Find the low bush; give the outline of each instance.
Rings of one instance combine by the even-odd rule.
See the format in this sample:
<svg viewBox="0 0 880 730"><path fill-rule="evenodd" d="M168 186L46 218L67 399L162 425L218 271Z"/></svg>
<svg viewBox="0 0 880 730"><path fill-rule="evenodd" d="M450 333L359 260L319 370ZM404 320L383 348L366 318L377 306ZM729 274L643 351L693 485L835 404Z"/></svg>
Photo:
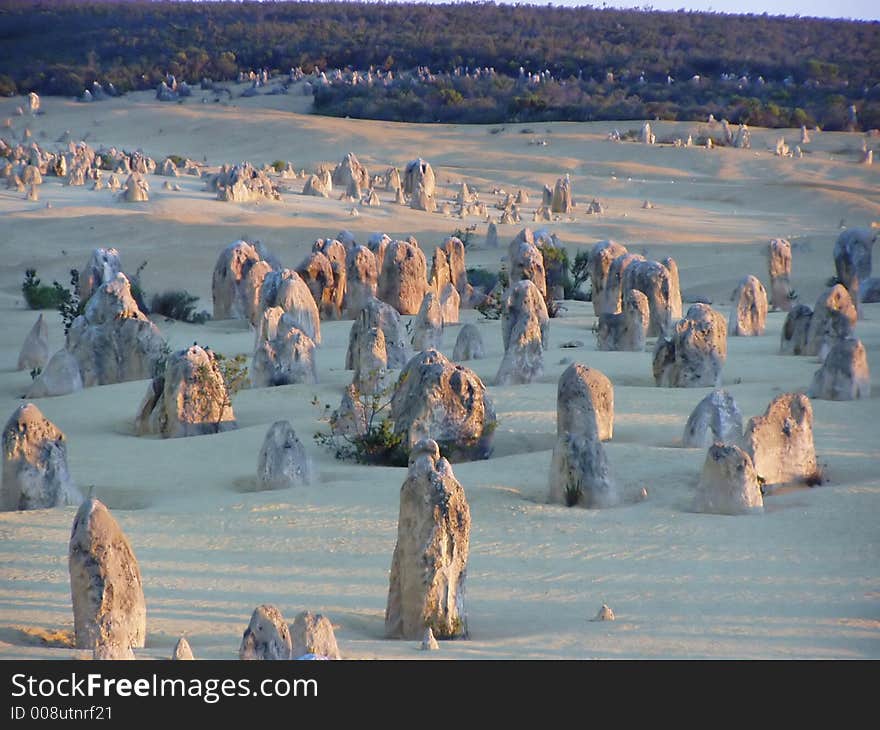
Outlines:
<svg viewBox="0 0 880 730"><path fill-rule="evenodd" d="M48 286L41 284L41 280L37 278L35 269L28 269L25 274L25 278L21 287L23 296L29 308L34 310L49 309L57 309L62 300L63 295L59 290L63 291L56 281L53 286Z"/></svg>
<svg viewBox="0 0 880 730"><path fill-rule="evenodd" d="M329 433L317 432L313 437L316 443L330 450L336 459L354 461L361 464L392 466L408 466L409 451L405 443L405 435L394 433L393 422L386 416L396 384L390 382L387 386L372 394L357 392L355 398L363 414L364 421L361 425L361 432L353 435L341 433L335 429L334 414L330 413L330 405L325 403L323 420L327 421L331 429ZM311 403L320 408L319 400L315 396Z"/></svg>
<svg viewBox="0 0 880 730"><path fill-rule="evenodd" d="M499 279L499 275L486 269L480 268L468 268L466 271L468 281L474 288L478 288L485 292L490 292L496 285Z"/></svg>
<svg viewBox="0 0 880 730"><path fill-rule="evenodd" d="M195 296L184 290L174 290L153 295L149 308L151 312L175 320L189 323L202 324L211 318L207 311L197 312L196 307L199 297Z"/></svg>

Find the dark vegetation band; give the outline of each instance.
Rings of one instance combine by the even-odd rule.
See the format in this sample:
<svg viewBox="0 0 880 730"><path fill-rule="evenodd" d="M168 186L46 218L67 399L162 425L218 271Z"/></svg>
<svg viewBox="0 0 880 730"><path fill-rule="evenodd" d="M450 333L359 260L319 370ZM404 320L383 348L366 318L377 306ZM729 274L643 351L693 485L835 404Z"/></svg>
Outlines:
<svg viewBox="0 0 880 730"><path fill-rule="evenodd" d="M257 3L187 3L131 1L5 0L0 5L0 94L40 93L76 96L94 82L111 83L120 91L154 88L170 73L192 84L206 77L216 82L236 79L240 71L265 68L282 73L299 66L306 72L339 68L392 70L396 78L419 67L429 67L434 75L428 82L414 74L403 83L367 85L333 84L317 88L316 110L325 114L419 122L497 123L561 120L583 121L632 118L705 119L710 113L734 122L771 126L819 125L830 130L850 127L849 107L855 104L859 130L880 126L880 22L669 12L480 4L426 5L311 2ZM528 74L546 73L540 84L521 84L520 67ZM496 73L474 78L476 68L493 68Z"/></svg>

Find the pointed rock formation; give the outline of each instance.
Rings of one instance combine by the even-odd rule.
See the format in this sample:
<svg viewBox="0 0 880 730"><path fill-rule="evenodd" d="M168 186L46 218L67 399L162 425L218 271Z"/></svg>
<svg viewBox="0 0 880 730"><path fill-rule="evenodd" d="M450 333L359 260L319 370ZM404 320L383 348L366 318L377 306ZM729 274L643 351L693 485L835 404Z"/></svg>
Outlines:
<svg viewBox="0 0 880 730"><path fill-rule="evenodd" d="M420 647L420 650L427 651L435 651L439 650L439 645L434 636L432 629L429 626L425 631Z"/></svg>
<svg viewBox="0 0 880 730"><path fill-rule="evenodd" d="M256 327L262 314L260 299L261 289L267 275L273 271L273 266L265 260L261 260L254 263L250 267L241 284L241 300L245 318L251 325Z"/></svg>
<svg viewBox="0 0 880 730"><path fill-rule="evenodd" d="M746 427L743 440L744 450L752 459L757 475L768 485L779 484L804 479L816 473L817 465L813 435L813 410L809 398L803 394L787 393L775 398L769 405L764 415L751 418Z"/></svg>
<svg viewBox="0 0 880 730"><path fill-rule="evenodd" d="M257 607L253 613L248 626L244 633L239 652L239 660L290 660L292 656L292 642L288 626L279 610L273 605L264 604Z"/></svg>
<svg viewBox="0 0 880 730"><path fill-rule="evenodd" d="M598 242L592 247L589 257L589 271L592 290L592 301L594 313L598 316L604 313L614 314L620 310L616 306L613 311L608 311L601 306L604 301L603 296L612 263L618 257L628 253L625 246L614 241L608 240Z"/></svg>
<svg viewBox="0 0 880 730"><path fill-rule="evenodd" d="M55 353L39 375L33 382L27 392L25 397L31 399L68 394L82 390L83 383L77 360L67 349L63 348Z"/></svg>
<svg viewBox="0 0 880 730"><path fill-rule="evenodd" d="M345 293L345 269L337 266L335 271L332 263L326 255L319 251L313 251L299 267L297 272L306 284L311 292L321 318L335 320L341 318L343 297Z"/></svg>
<svg viewBox="0 0 880 730"><path fill-rule="evenodd" d="M126 180L123 198L126 202L145 202L149 200L149 185L146 179L138 173L132 173Z"/></svg>
<svg viewBox="0 0 880 730"><path fill-rule="evenodd" d="M625 293L623 300L622 312L615 314L604 313L599 315L597 338L597 349L601 351L644 351L650 318L650 309L647 297L640 291L632 289Z"/></svg>
<svg viewBox="0 0 880 730"><path fill-rule="evenodd" d="M467 306L473 295L473 287L468 283L465 258L465 246L459 237L451 236L444 240L443 247L448 261L450 281L456 289L462 302ZM441 288L437 293L443 293Z"/></svg>
<svg viewBox="0 0 880 730"><path fill-rule="evenodd" d="M557 179L553 192L550 204L551 212L557 214L569 214L573 209L571 181L569 173L562 178Z"/></svg>
<svg viewBox="0 0 880 730"><path fill-rule="evenodd" d="M310 655L315 657L333 660L338 660L342 658L339 651L332 624L328 618L320 614L303 611L296 616L291 627L292 650L291 657L297 659Z"/></svg>
<svg viewBox="0 0 880 730"><path fill-rule="evenodd" d="M673 387L718 387L721 383L721 370L727 354L727 327L723 316L706 304L694 304L689 309L687 315L674 326L670 334L658 338L654 351L653 370L655 381L658 386Z"/></svg>
<svg viewBox="0 0 880 730"><path fill-rule="evenodd" d="M46 367L49 360L48 328L42 313L40 314L25 339L19 354L17 364L17 370L27 370L42 369Z"/></svg>
<svg viewBox="0 0 880 730"><path fill-rule="evenodd" d="M534 243L534 235L530 229L523 229L511 243L508 248L509 283L511 287L521 280L528 280L535 284L543 298L547 297L546 274L543 256L540 250Z"/></svg>
<svg viewBox="0 0 880 730"><path fill-rule="evenodd" d="M498 370L495 381L495 385L528 384L543 375L543 351L549 343L549 318L544 298L533 282L527 279L523 279L512 285L508 292L502 315L502 330L505 353Z"/></svg>
<svg viewBox="0 0 880 730"><path fill-rule="evenodd" d="M780 354L807 355L806 349L810 324L813 314L812 310L808 305L798 304L789 311L783 326L780 341Z"/></svg>
<svg viewBox="0 0 880 730"><path fill-rule="evenodd" d="M808 395L812 398L831 400L852 400L870 397L871 384L868 362L865 348L859 339L853 337L837 341L830 349L822 365L814 375Z"/></svg>
<svg viewBox="0 0 880 730"><path fill-rule="evenodd" d="M408 475L401 489L397 540L392 561L388 599L385 616L386 637L419 640L427 627L440 639L467 637L467 619L465 609L465 588L471 520L466 496L448 461L440 456L440 450L436 442L426 439L417 443L411 452Z"/></svg>
<svg viewBox="0 0 880 730"><path fill-rule="evenodd" d="M755 469L751 457L738 446L719 442L710 446L702 471L692 509L697 512L730 515L739 515L763 511L763 500Z"/></svg>
<svg viewBox="0 0 880 730"><path fill-rule="evenodd" d="M213 320L236 319L249 319L248 314L255 306L247 301L246 282L251 269L262 259L252 243L240 240L228 245L221 253L215 265L212 282L213 312Z"/></svg>
<svg viewBox="0 0 880 730"><path fill-rule="evenodd" d="M380 329L383 334L387 368L392 369L402 369L410 359L411 354L405 331L398 312L391 306L377 299L370 299L358 314L350 330L348 347L345 364L346 369L358 371L364 369L360 364L362 357L361 352L364 347L373 352L373 344L363 345L361 341L367 337L371 342L375 338L369 334L374 327ZM374 363L371 359L367 370L374 368Z"/></svg>
<svg viewBox="0 0 880 730"><path fill-rule="evenodd" d="M644 257L638 254L623 253L612 260L610 264L604 285L600 290L599 299L599 306L600 314L615 314L622 311L622 298L625 291L624 286L624 280L628 267L636 263L645 261Z"/></svg>
<svg viewBox="0 0 880 730"><path fill-rule="evenodd" d="M152 376L154 368L163 356L165 342L158 329L140 309L132 296L129 281L121 272L111 280L101 285L93 294L86 305L84 314L74 320L68 332L66 349L76 358L84 387L145 379Z"/></svg>
<svg viewBox="0 0 880 730"><path fill-rule="evenodd" d="M400 374L391 403L391 414L395 433L403 434L405 448L411 448L421 440L427 438L435 440L451 460L486 459L491 451L491 442L497 422L494 406L483 383L475 373L466 367L452 363L438 350L427 350L414 356Z"/></svg>
<svg viewBox="0 0 880 730"><path fill-rule="evenodd" d="M83 499L69 475L65 435L45 417L36 405L29 403L17 408L6 423L2 436L2 482L0 486L0 511L43 509L75 504Z"/></svg>
<svg viewBox="0 0 880 730"><path fill-rule="evenodd" d="M69 546L69 569L76 648L93 649L100 646L117 647L123 650L144 647L146 632L146 609L141 575L138 564L128 539L105 505L97 499L90 498L83 502L76 514L72 528Z"/></svg>
<svg viewBox="0 0 880 730"><path fill-rule="evenodd" d="M378 266L376 258L372 251L365 246L355 245L349 251L346 257L346 285L343 308L345 318L356 318L361 310L370 300L376 296L378 283Z"/></svg>
<svg viewBox="0 0 880 730"><path fill-rule="evenodd" d="M461 298L454 286L450 282L441 290L439 298L439 304L442 322L444 326L458 323L460 314Z"/></svg>
<svg viewBox="0 0 880 730"><path fill-rule="evenodd" d="M260 489L270 490L283 489L310 484L313 477L313 470L311 460L289 421L281 420L274 423L267 433L260 451L257 470L257 480Z"/></svg>
<svg viewBox="0 0 880 730"><path fill-rule="evenodd" d="M412 342L414 351L418 352L430 349L440 349L442 342L443 323L439 300L433 291L428 291L425 295L417 316L414 321Z"/></svg>
<svg viewBox="0 0 880 730"><path fill-rule="evenodd" d="M427 266L425 255L417 245L406 241L393 241L386 250L378 283L378 298L394 307L401 315L417 315L428 287L427 276Z"/></svg>
<svg viewBox="0 0 880 730"><path fill-rule="evenodd" d="M460 330L455 343L453 354L453 361L458 362L462 362L470 360L481 359L485 357L485 349L479 329L473 323L466 323Z"/></svg>
<svg viewBox="0 0 880 730"><path fill-rule="evenodd" d="M820 362L824 360L827 353L838 341L852 337L857 322L858 314L848 290L842 284L836 284L821 295L817 301L810 320L806 343L803 352L805 354L818 356Z"/></svg>
<svg viewBox="0 0 880 730"><path fill-rule="evenodd" d="M419 192L420 185L426 196L433 198L435 191L435 174L429 162L419 158L408 163L405 169L402 189L404 194L408 196L416 197Z"/></svg>
<svg viewBox="0 0 880 730"><path fill-rule="evenodd" d="M195 660L189 643L185 637L180 637L172 653L171 660Z"/></svg>
<svg viewBox="0 0 880 730"><path fill-rule="evenodd" d="M557 394L557 436L561 437L566 433L581 435L596 434L601 441L611 440L613 433L614 409L614 396L612 382L599 370L574 362L562 373L558 383Z"/></svg>
<svg viewBox="0 0 880 730"><path fill-rule="evenodd" d="M333 185L345 189L354 184L362 189L369 189L371 180L367 169L358 159L353 153L349 152L334 169L331 175Z"/></svg>
<svg viewBox="0 0 880 730"><path fill-rule="evenodd" d="M383 390L387 386L388 357L385 338L383 330L377 326L359 334L354 344L355 348L353 352L352 365L354 373L352 382L358 392L364 394L373 394Z"/></svg>
<svg viewBox="0 0 880 730"><path fill-rule="evenodd" d="M302 195L328 198L332 191L332 184L329 171L322 175L312 174L307 180L303 188Z"/></svg>
<svg viewBox="0 0 880 730"><path fill-rule="evenodd" d="M549 501L553 503L590 508L602 508L612 506L619 501L616 486L611 478L609 466L603 444L596 433L577 433L563 432L557 439L554 448L550 467L549 486Z"/></svg>
<svg viewBox="0 0 880 730"><path fill-rule="evenodd" d="M749 275L740 282L733 296L733 305L729 319L728 332L734 336L759 336L764 334L768 307L767 294L762 284L756 277Z"/></svg>
<svg viewBox="0 0 880 730"><path fill-rule="evenodd" d="M178 351L169 355L163 374L153 379L141 404L136 421L136 430L139 435L156 434L166 438L175 438L217 433L237 428L234 413L222 374L212 351L194 345L187 349Z"/></svg>
<svg viewBox="0 0 880 730"><path fill-rule="evenodd" d="M714 391L701 400L689 417L684 430L683 446L706 448L716 441L726 443L739 443L742 437L742 415L732 395L727 390L719 389Z"/></svg>
<svg viewBox="0 0 880 730"><path fill-rule="evenodd" d="M123 272L119 251L114 248L95 248L92 253L86 265L79 273L77 289L77 294L82 302L86 302L98 288L104 284L113 280L116 275Z"/></svg>
<svg viewBox="0 0 880 730"><path fill-rule="evenodd" d="M410 209L428 212L435 212L436 208L436 202L434 197L428 194L423 186L419 185L417 189L410 199Z"/></svg>
<svg viewBox="0 0 880 730"><path fill-rule="evenodd" d="M859 302L859 285L871 277L872 261L872 250L878 236L877 228L868 227L848 228L840 233L835 243L833 251L837 278L849 292L854 302Z"/></svg>
<svg viewBox="0 0 880 730"><path fill-rule="evenodd" d="M260 291L260 308L263 312L272 307L279 307L292 318L293 324L312 340L316 345L321 343L320 317L317 306L309 288L300 276L294 270L284 269L280 271L272 271L265 276Z"/></svg>
<svg viewBox="0 0 880 730"><path fill-rule="evenodd" d="M768 250L769 274L771 283L770 302L773 308L784 311L790 311L793 305L794 297L790 282L792 259L791 243L787 240L778 238L770 240Z"/></svg>
<svg viewBox="0 0 880 730"><path fill-rule="evenodd" d="M673 259L666 259L666 264L657 261L643 260L634 260L621 271L621 294L630 290L640 291L646 296L649 305L650 317L647 336L657 336L667 333L682 316L682 304L678 281L678 269Z"/></svg>
<svg viewBox="0 0 880 730"><path fill-rule="evenodd" d="M499 245L498 233L496 224L493 222L488 222L486 240L485 244L487 248L497 248Z"/></svg>

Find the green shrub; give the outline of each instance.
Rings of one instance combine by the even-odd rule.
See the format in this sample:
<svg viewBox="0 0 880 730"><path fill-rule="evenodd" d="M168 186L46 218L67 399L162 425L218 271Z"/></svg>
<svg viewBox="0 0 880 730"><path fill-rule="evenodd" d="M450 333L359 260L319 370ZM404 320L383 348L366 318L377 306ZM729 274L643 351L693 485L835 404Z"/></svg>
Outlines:
<svg viewBox="0 0 880 730"><path fill-rule="evenodd" d="M355 397L364 414L363 432L355 435L342 434L334 430L334 416L329 414L330 404L324 404L324 420L329 421L331 429L329 433L316 432L313 437L316 443L330 450L336 459L353 461L362 464L393 466L408 466L409 452L405 442L405 434L395 434L392 421L384 414L389 407L395 387L395 383L390 383L373 394L357 392ZM320 407L319 400L315 396L312 401L313 405Z"/></svg>
<svg viewBox="0 0 880 730"><path fill-rule="evenodd" d="M247 364L248 360L248 356L244 353L240 353L231 358L229 358L219 353L214 353L215 361L224 381L229 398L248 386L249 373Z"/></svg>
<svg viewBox="0 0 880 730"><path fill-rule="evenodd" d="M226 410L232 406L231 398L248 383L247 355L239 354L232 358L228 358L219 353L213 352L208 346L202 346L211 358L210 364L202 364L197 371L197 375L204 388L208 389L209 398L220 402L221 406L218 418L215 424L215 431L219 432ZM225 392L221 392L211 371L219 372L225 387Z"/></svg>
<svg viewBox="0 0 880 730"><path fill-rule="evenodd" d="M71 289L67 289L55 280L51 287L43 285L37 277L35 269L27 269L22 287L22 292L26 302L31 309L55 309L59 311L64 325L64 330L66 335L74 320L84 312L85 302L81 302L77 293L79 278L79 272L75 269L70 270Z"/></svg>
<svg viewBox="0 0 880 730"><path fill-rule="evenodd" d="M462 241L463 246L467 249L472 241L473 234L476 229L476 224L468 226L464 229L458 228L450 236L458 238Z"/></svg>
<svg viewBox="0 0 880 730"><path fill-rule="evenodd" d="M41 280L37 278L35 269L28 269L21 287L24 298L29 308L34 310L49 309L57 309L60 303L59 285L47 286L41 284Z"/></svg>
<svg viewBox="0 0 880 730"><path fill-rule="evenodd" d="M61 316L64 326L65 335L67 334L74 320L84 313L86 301L81 301L78 294L79 284L79 273L77 269L70 269L70 275L71 289L65 289L57 282L53 282L59 301L57 308Z"/></svg>
<svg viewBox="0 0 880 730"><path fill-rule="evenodd" d="M197 312L195 304L200 298L184 290L174 290L154 295L150 303L150 311L174 320L197 324L204 324L211 316L205 311Z"/></svg>
<svg viewBox="0 0 880 730"><path fill-rule="evenodd" d="M565 487L564 494L566 506L570 507L575 506L579 503L582 495L582 487L579 481L577 480L572 482L568 482Z"/></svg>
<svg viewBox="0 0 880 730"><path fill-rule="evenodd" d="M144 314L150 314L150 309L147 305L145 299L145 293L142 286L140 277L141 273L148 263L145 259L139 266L133 275L129 276L131 294L138 306Z"/></svg>
<svg viewBox="0 0 880 730"><path fill-rule="evenodd" d="M271 167L273 167L276 173L280 173L287 167L287 162L282 160L276 160L271 163Z"/></svg>
<svg viewBox="0 0 880 730"><path fill-rule="evenodd" d="M484 318L492 320L498 320L501 318L504 306L503 302L505 289L501 286L500 282L488 293L484 299L474 307Z"/></svg>
<svg viewBox="0 0 880 730"><path fill-rule="evenodd" d="M571 277L570 278L570 291L566 291L566 298L576 299L580 299L584 301L591 301L592 297L592 291L586 292L581 292L580 288L589 278L589 250L581 250L576 255L570 266Z"/></svg>
<svg viewBox="0 0 880 730"><path fill-rule="evenodd" d="M468 281L473 287L478 288L485 292L489 292L495 287L498 282L499 278L498 274L482 268L468 268L466 270Z"/></svg>

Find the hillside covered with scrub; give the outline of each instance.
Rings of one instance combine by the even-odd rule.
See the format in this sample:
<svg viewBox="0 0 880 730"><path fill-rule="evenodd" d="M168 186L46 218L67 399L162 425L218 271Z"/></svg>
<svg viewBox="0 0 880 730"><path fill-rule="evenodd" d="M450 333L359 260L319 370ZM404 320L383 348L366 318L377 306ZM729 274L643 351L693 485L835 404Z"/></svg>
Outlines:
<svg viewBox="0 0 880 730"><path fill-rule="evenodd" d="M700 119L709 115L761 126L819 125L830 130L880 127L880 23L783 17L493 4L415 5L398 3L234 2L195 3L94 0L3 0L0 6L0 95L36 93L75 96L95 82L113 85L119 92L156 87L169 73L192 84L207 78L214 82L236 80L240 72L260 69L285 74L298 67L308 74L336 69L373 70L377 83L352 84L343 78L315 86L316 111L330 115L410 121L446 121L490 123L561 120L583 121L633 118Z"/></svg>

